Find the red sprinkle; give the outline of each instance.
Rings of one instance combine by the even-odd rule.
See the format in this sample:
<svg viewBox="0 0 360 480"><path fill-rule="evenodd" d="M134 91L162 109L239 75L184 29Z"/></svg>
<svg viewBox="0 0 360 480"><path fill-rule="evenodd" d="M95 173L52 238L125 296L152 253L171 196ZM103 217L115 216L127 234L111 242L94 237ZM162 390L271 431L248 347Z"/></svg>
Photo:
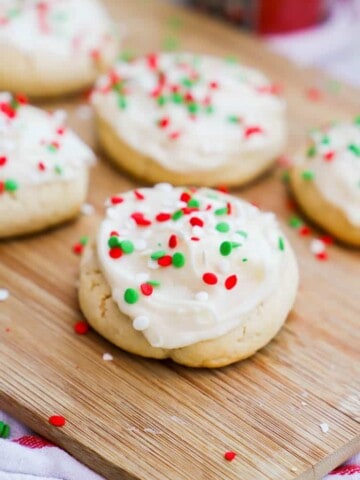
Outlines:
<svg viewBox="0 0 360 480"><path fill-rule="evenodd" d="M157 222L164 222L170 220L171 216L169 213L165 213L161 212L155 217Z"/></svg>
<svg viewBox="0 0 360 480"><path fill-rule="evenodd" d="M179 138L180 137L180 133L179 131L176 131L172 132L169 136L169 137L171 140L175 140Z"/></svg>
<svg viewBox="0 0 360 480"><path fill-rule="evenodd" d="M255 126L257 125L253 126L250 126L245 128L244 134L245 138L249 138L251 136L255 134L259 134L263 133L263 129L259 126Z"/></svg>
<svg viewBox="0 0 360 480"><path fill-rule="evenodd" d="M5 185L3 181L0 181L0 194L4 193L5 189Z"/></svg>
<svg viewBox="0 0 360 480"><path fill-rule="evenodd" d="M316 102L321 100L322 98L322 93L318 88L314 87L311 87L306 90L306 95L309 100L312 101Z"/></svg>
<svg viewBox="0 0 360 480"><path fill-rule="evenodd" d="M215 89L214 90L219 88L219 86L218 82L214 81L213 81L211 82L210 82L209 86L211 89Z"/></svg>
<svg viewBox="0 0 360 480"><path fill-rule="evenodd" d="M158 125L160 128L164 128L168 127L170 123L170 119L167 117L163 117L163 118L159 120Z"/></svg>
<svg viewBox="0 0 360 480"><path fill-rule="evenodd" d="M59 127L56 131L57 134L59 135L63 135L65 132L65 127Z"/></svg>
<svg viewBox="0 0 360 480"><path fill-rule="evenodd" d="M321 261L325 261L328 260L328 253L325 251L321 252L320 252L316 254L316 258Z"/></svg>
<svg viewBox="0 0 360 480"><path fill-rule="evenodd" d="M227 214L230 215L231 215L232 211L232 206L230 202L227 202Z"/></svg>
<svg viewBox="0 0 360 480"><path fill-rule="evenodd" d="M204 224L203 220L198 217L192 217L190 220L190 224L193 226L197 226L202 227L204 226Z"/></svg>
<svg viewBox="0 0 360 480"><path fill-rule="evenodd" d="M157 260L158 264L163 267L166 267L171 265L172 263L172 257L169 255L165 255Z"/></svg>
<svg viewBox="0 0 360 480"><path fill-rule="evenodd" d="M74 328L75 333L79 335L83 335L87 333L89 330L89 325L87 322L83 321L78 321L80 322L75 323Z"/></svg>
<svg viewBox="0 0 360 480"><path fill-rule="evenodd" d="M16 116L16 112L9 104L5 103L0 103L0 111L5 114L8 118L12 119Z"/></svg>
<svg viewBox="0 0 360 480"><path fill-rule="evenodd" d="M44 171L46 168L44 163L43 162L39 162L38 164L38 168L40 171Z"/></svg>
<svg viewBox="0 0 360 480"><path fill-rule="evenodd" d="M123 253L121 248L119 247L114 247L109 250L109 256L114 259L117 259L121 257Z"/></svg>
<svg viewBox="0 0 360 480"><path fill-rule="evenodd" d="M334 151L330 151L326 153L325 153L323 157L325 161L329 162L332 161L335 155L335 152Z"/></svg>
<svg viewBox="0 0 360 480"><path fill-rule="evenodd" d="M153 292L153 287L152 285L147 283L144 283L140 285L140 289L144 296L150 296Z"/></svg>
<svg viewBox="0 0 360 480"><path fill-rule="evenodd" d="M203 281L207 284L211 285L215 285L218 281L218 279L216 275L212 273L208 272L203 274Z"/></svg>
<svg viewBox="0 0 360 480"><path fill-rule="evenodd" d="M99 49L92 49L90 53L91 58L95 61L99 61L101 56L100 51Z"/></svg>
<svg viewBox="0 0 360 480"><path fill-rule="evenodd" d="M194 241L200 241L200 238L198 237L191 237L191 240Z"/></svg>
<svg viewBox="0 0 360 480"><path fill-rule="evenodd" d="M131 218L135 221L138 226L147 226L151 225L151 221L145 218L143 213L139 212L133 212L135 213L131 214Z"/></svg>
<svg viewBox="0 0 360 480"><path fill-rule="evenodd" d="M66 420L63 416L57 415L51 415L48 420L50 424L56 427L61 427L65 425L66 421Z"/></svg>
<svg viewBox="0 0 360 480"><path fill-rule="evenodd" d="M149 54L147 57L147 61L149 68L154 70L158 68L158 55L154 54Z"/></svg>
<svg viewBox="0 0 360 480"><path fill-rule="evenodd" d="M116 231L111 231L110 236L110 237L113 236L119 236L119 233Z"/></svg>
<svg viewBox="0 0 360 480"><path fill-rule="evenodd" d="M118 196L112 196L110 200L113 205L119 204L123 202L125 200L122 197Z"/></svg>
<svg viewBox="0 0 360 480"><path fill-rule="evenodd" d="M320 236L320 240L327 245L332 245L334 242L333 238L329 236L325 235L321 237Z"/></svg>
<svg viewBox="0 0 360 480"><path fill-rule="evenodd" d="M5 156L0 156L0 167L1 167L5 165L7 161L7 157Z"/></svg>
<svg viewBox="0 0 360 480"><path fill-rule="evenodd" d="M311 233L311 229L307 226L303 226L301 227L300 227L299 231L299 235L302 236L307 236Z"/></svg>
<svg viewBox="0 0 360 480"><path fill-rule="evenodd" d="M176 248L176 247L178 243L178 239L176 235L174 234L173 233L170 237L168 242L169 248Z"/></svg>
<svg viewBox="0 0 360 480"><path fill-rule="evenodd" d="M187 192L183 192L180 197L180 200L186 203L191 199L191 195Z"/></svg>
<svg viewBox="0 0 360 480"><path fill-rule="evenodd" d="M237 277L234 273L234 275L230 275L225 281L225 288L228 290L230 290L234 288L237 283Z"/></svg>
<svg viewBox="0 0 360 480"><path fill-rule="evenodd" d="M137 200L144 200L145 198L145 197L142 193L137 190L134 190L134 194Z"/></svg>
<svg viewBox="0 0 360 480"><path fill-rule="evenodd" d="M229 192L229 188L225 185L220 185L216 187L216 190L221 191L219 192L227 193Z"/></svg>
<svg viewBox="0 0 360 480"><path fill-rule="evenodd" d="M28 104L29 103L28 98L24 93L18 93L15 97L16 100L19 104L24 105Z"/></svg>
<svg viewBox="0 0 360 480"><path fill-rule="evenodd" d="M232 451L228 451L224 453L224 457L227 461L231 461L235 459L236 455L236 453Z"/></svg>
<svg viewBox="0 0 360 480"><path fill-rule="evenodd" d="M74 254L75 253L77 255L81 255L83 251L84 247L85 246L80 243L75 243L77 244L74 244L72 248Z"/></svg>

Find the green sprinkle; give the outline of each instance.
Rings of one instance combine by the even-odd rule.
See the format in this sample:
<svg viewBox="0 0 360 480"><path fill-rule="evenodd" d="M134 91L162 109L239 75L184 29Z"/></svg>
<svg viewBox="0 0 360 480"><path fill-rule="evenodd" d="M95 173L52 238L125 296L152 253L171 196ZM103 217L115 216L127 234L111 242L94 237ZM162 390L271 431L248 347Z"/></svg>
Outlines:
<svg viewBox="0 0 360 480"><path fill-rule="evenodd" d="M284 239L281 237L279 237L278 244L279 250L284 251L285 247Z"/></svg>
<svg viewBox="0 0 360 480"><path fill-rule="evenodd" d="M84 246L86 246L89 240L89 237L87 236L82 236L79 241L80 244Z"/></svg>
<svg viewBox="0 0 360 480"><path fill-rule="evenodd" d="M127 105L127 101L125 97L123 95L119 95L118 100L118 106L122 109L126 109Z"/></svg>
<svg viewBox="0 0 360 480"><path fill-rule="evenodd" d="M323 138L322 136L321 143L327 145L330 143L330 139L329 137L325 135Z"/></svg>
<svg viewBox="0 0 360 480"><path fill-rule="evenodd" d="M149 280L145 283L149 283L147 284L154 286L152 287L156 287L160 286L160 282L156 280Z"/></svg>
<svg viewBox="0 0 360 480"><path fill-rule="evenodd" d="M48 150L52 153L53 153L57 152L58 148L54 145L53 144L49 144L47 147Z"/></svg>
<svg viewBox="0 0 360 480"><path fill-rule="evenodd" d="M61 166L57 165L55 165L54 169L56 174L61 175L63 172L63 170Z"/></svg>
<svg viewBox="0 0 360 480"><path fill-rule="evenodd" d="M221 255L226 256L230 255L230 254L232 250L232 246L231 242L227 241L225 241L221 243L220 247L220 251Z"/></svg>
<svg viewBox="0 0 360 480"><path fill-rule="evenodd" d="M360 146L353 144L352 144L348 146L348 150L352 152L355 155L359 157L360 157Z"/></svg>
<svg viewBox="0 0 360 480"><path fill-rule="evenodd" d="M193 86L193 83L191 79L186 77L184 78L183 78L181 82L185 87L190 88Z"/></svg>
<svg viewBox="0 0 360 480"><path fill-rule="evenodd" d="M167 23L169 27L177 30L179 29L183 26L183 22L182 22L181 18L180 18L176 16L173 16L168 19Z"/></svg>
<svg viewBox="0 0 360 480"><path fill-rule="evenodd" d="M136 290L132 288L129 288L125 290L124 294L124 298L125 302L129 304L133 304L137 302L139 298L139 294Z"/></svg>
<svg viewBox="0 0 360 480"><path fill-rule="evenodd" d="M9 18L13 18L19 15L21 11L19 8L13 8L7 11L7 15Z"/></svg>
<svg viewBox="0 0 360 480"><path fill-rule="evenodd" d="M133 253L134 249L134 245L131 241L127 240L123 240L122 242L121 240L120 246L122 250L125 254L129 254Z"/></svg>
<svg viewBox="0 0 360 480"><path fill-rule="evenodd" d="M5 190L11 192L15 192L18 188L18 184L16 180L12 179L6 179L4 183Z"/></svg>
<svg viewBox="0 0 360 480"><path fill-rule="evenodd" d="M135 55L133 51L129 50L125 50L119 54L119 60L126 62L128 62L132 61L135 57Z"/></svg>
<svg viewBox="0 0 360 480"><path fill-rule="evenodd" d="M307 157L309 157L310 158L315 156L317 152L316 146L315 145L311 145L308 149L307 152Z"/></svg>
<svg viewBox="0 0 360 480"><path fill-rule="evenodd" d="M220 208L214 211L215 215L219 215L218 216L222 215L226 215L228 212L228 211L227 207L223 207L225 208Z"/></svg>
<svg viewBox="0 0 360 480"><path fill-rule="evenodd" d="M157 251L151 254L151 259L155 260L159 260L157 259L164 257L166 254L167 253L163 250L159 250L161 251Z"/></svg>
<svg viewBox="0 0 360 480"><path fill-rule="evenodd" d="M249 237L248 236L247 232L246 232L242 230L238 230L237 232L236 230L236 233L244 237L245 238Z"/></svg>
<svg viewBox="0 0 360 480"><path fill-rule="evenodd" d="M159 106L164 106L166 102L167 101L165 97L161 95L161 97L160 95L157 99L157 102Z"/></svg>
<svg viewBox="0 0 360 480"><path fill-rule="evenodd" d="M244 263L248 261L248 259L247 258L243 258L242 261L243 263L244 261Z"/></svg>
<svg viewBox="0 0 360 480"><path fill-rule="evenodd" d="M171 99L173 103L179 104L183 103L183 99L182 95L178 92L175 92L171 95Z"/></svg>
<svg viewBox="0 0 360 480"><path fill-rule="evenodd" d="M230 229L230 225L228 223L224 222L221 222L217 224L215 228L216 228L216 230L222 233L227 233Z"/></svg>
<svg viewBox="0 0 360 480"><path fill-rule="evenodd" d="M2 421L0 421L0 438L8 438L10 435L10 426L4 422Z"/></svg>
<svg viewBox="0 0 360 480"><path fill-rule="evenodd" d="M225 57L225 61L228 63L232 64L236 64L238 63L238 59L234 56L233 55L229 55Z"/></svg>
<svg viewBox="0 0 360 480"><path fill-rule="evenodd" d="M310 181L314 179L315 175L313 171L309 170L304 170L301 175L303 179L303 180Z"/></svg>
<svg viewBox="0 0 360 480"><path fill-rule="evenodd" d="M163 50L168 51L174 51L178 49L180 44L179 39L173 36L168 36L166 37L165 37L162 43L162 46Z"/></svg>
<svg viewBox="0 0 360 480"><path fill-rule="evenodd" d="M302 220L298 217L297 216L293 216L289 219L289 223L290 227L295 228L299 228L303 224Z"/></svg>
<svg viewBox="0 0 360 480"><path fill-rule="evenodd" d="M200 206L200 202L196 198L192 198L188 201L187 205L190 207L199 208Z"/></svg>
<svg viewBox="0 0 360 480"><path fill-rule="evenodd" d="M285 184L289 182L290 178L290 174L288 170L287 170L285 171L284 171L281 177L282 180Z"/></svg>
<svg viewBox="0 0 360 480"><path fill-rule="evenodd" d="M233 248L237 248L242 246L242 244L235 242L231 242L232 249Z"/></svg>
<svg viewBox="0 0 360 480"><path fill-rule="evenodd" d="M359 115L355 117L354 122L355 124L360 126L360 115Z"/></svg>
<svg viewBox="0 0 360 480"><path fill-rule="evenodd" d="M240 123L240 119L239 117L234 115L231 115L227 117L228 121L231 123Z"/></svg>
<svg viewBox="0 0 360 480"><path fill-rule="evenodd" d="M182 268L185 264L185 257L182 253L178 252L173 255L172 260L173 266L177 268Z"/></svg>
<svg viewBox="0 0 360 480"><path fill-rule="evenodd" d="M120 242L117 236L111 236L108 241L108 245L111 249L112 248L120 246Z"/></svg>
<svg viewBox="0 0 360 480"><path fill-rule="evenodd" d="M191 103L187 106L189 113L194 114L198 113L199 107L196 103Z"/></svg>
<svg viewBox="0 0 360 480"><path fill-rule="evenodd" d="M181 210L179 210L175 211L172 215L172 220L176 221L181 218L184 214L185 213Z"/></svg>
<svg viewBox="0 0 360 480"><path fill-rule="evenodd" d="M214 108L213 105L207 105L205 108L205 112L208 114L212 114L214 112Z"/></svg>

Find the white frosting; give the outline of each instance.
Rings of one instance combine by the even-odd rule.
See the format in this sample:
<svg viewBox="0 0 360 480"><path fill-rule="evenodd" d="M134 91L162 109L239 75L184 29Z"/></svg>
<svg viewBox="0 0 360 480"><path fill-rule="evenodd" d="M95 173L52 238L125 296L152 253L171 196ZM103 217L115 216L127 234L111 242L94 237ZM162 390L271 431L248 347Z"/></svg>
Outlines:
<svg viewBox="0 0 360 480"><path fill-rule="evenodd" d="M97 240L97 251L101 269L111 288L112 296L121 312L129 316L135 329L140 331L152 346L172 349L189 345L225 334L241 324L246 314L257 307L278 288L282 271L285 265L287 244L273 214L261 212L249 203L210 189L203 188L193 192L193 198L199 202L199 209L186 214L176 220L159 221L156 217L160 212L172 214L188 204L179 198L185 189L179 188L165 188L160 185L152 188L138 190L145 199L139 199L135 192L131 191L109 202L109 207L99 230ZM161 261L150 257L154 254L170 256L175 263L176 254L183 254L186 263L181 267L159 265ZM123 253L120 258L113 258L113 248L122 250L124 239L135 247L131 253ZM157 280L160 284L154 287L151 295L144 294L140 285ZM224 242L230 242L233 250L227 255L220 254L220 247ZM137 225L132 216L135 211L144 215L140 218L151 225ZM202 276L206 273L214 274L218 280L216 284L208 284ZM136 303L128 303L125 296L128 291L138 297ZM117 232L119 237L112 238L120 247L108 243L112 232ZM169 240L172 235L176 236L176 246ZM143 244L141 249L135 248L139 239ZM227 204L231 204L231 214L227 213ZM235 285L231 284L234 274L237 281ZM203 226L193 224L203 222Z"/></svg>
<svg viewBox="0 0 360 480"><path fill-rule="evenodd" d="M330 126L328 129L314 131L312 135L315 149L313 155L306 158L299 158L296 160L305 165L305 169L313 173L314 176L313 181L326 200L338 208L344 213L351 224L360 227L360 123L341 123ZM353 152L351 148L356 148Z"/></svg>
<svg viewBox="0 0 360 480"><path fill-rule="evenodd" d="M0 93L0 99L0 182L15 181L17 186L32 184L38 184L55 181L65 181L73 178L81 173L84 167L94 162L95 158L92 152L64 123L66 115L63 111L49 113L37 108L26 105L20 105L13 111L10 106L13 99L9 93ZM10 108L10 113L1 112L4 105Z"/></svg>
<svg viewBox="0 0 360 480"><path fill-rule="evenodd" d="M80 55L86 55L91 62L91 57L104 49L108 43L114 41L113 27L102 5L96 0L0 0L0 45L11 46L36 58L44 54L49 55L55 55L60 61L70 57L77 60Z"/></svg>
<svg viewBox="0 0 360 480"><path fill-rule="evenodd" d="M99 79L92 97L93 103L99 116L112 126L122 139L135 149L157 161L165 168L179 172L203 171L225 167L237 166L241 160L245 162L255 160L256 155L270 159L281 152L285 139L285 103L273 92L273 88L266 77L259 72L222 59L208 56L185 54L167 54L137 59L129 63L118 63L110 74ZM182 98L187 94L193 95L180 103L176 103L175 89ZM259 127L262 131L249 133L249 127ZM189 105L193 102L197 111L193 114ZM164 105L159 105L159 95L166 100ZM210 105L213 111L208 113L206 105ZM238 123L231 121L230 117L239 119ZM162 120L169 125L158 126ZM189 79L194 79L194 84L188 84Z"/></svg>

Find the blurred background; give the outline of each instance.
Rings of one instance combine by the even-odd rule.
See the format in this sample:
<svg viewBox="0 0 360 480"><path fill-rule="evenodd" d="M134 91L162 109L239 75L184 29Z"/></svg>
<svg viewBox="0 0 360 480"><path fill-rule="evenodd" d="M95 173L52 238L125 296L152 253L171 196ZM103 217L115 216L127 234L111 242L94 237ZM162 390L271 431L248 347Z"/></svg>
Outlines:
<svg viewBox="0 0 360 480"><path fill-rule="evenodd" d="M205 11L210 15L215 15L223 18L241 28L250 30L263 37L269 44L272 49L292 59L303 66L315 66L321 68L340 80L346 81L354 85L360 86L360 0L168 0L177 3L181 3Z"/></svg>

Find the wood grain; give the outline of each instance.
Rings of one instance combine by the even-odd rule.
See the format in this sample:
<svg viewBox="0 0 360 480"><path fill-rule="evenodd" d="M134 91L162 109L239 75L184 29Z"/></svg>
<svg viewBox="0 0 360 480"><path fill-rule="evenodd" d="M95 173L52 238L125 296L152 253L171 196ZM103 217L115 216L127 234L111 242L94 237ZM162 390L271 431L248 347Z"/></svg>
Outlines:
<svg viewBox="0 0 360 480"><path fill-rule="evenodd" d="M92 332L80 338L73 333L73 324L82 318L78 308L75 286L78 274L78 260L70 249L81 236L90 232L101 216L104 198L110 193L127 190L135 185L133 181L116 172L98 151L101 160L93 171L90 201L96 208L96 215L81 218L76 222L40 235L0 244L0 286L10 289L11 297L0 306L0 407L26 423L36 431L57 443L108 479L167 480L294 480L316 480L360 448L359 317L359 253L336 246L329 248L330 260L324 263L317 262L309 251L309 242L287 226L286 192L277 170L240 192L233 192L278 213L298 255L301 272L301 285L295 308L285 327L274 341L250 360L216 371L191 370L166 362L149 361L123 353ZM175 15L184 25L177 33L183 49L224 55L235 54L245 63L261 68L276 81L284 84L289 106L291 154L302 142L307 129L335 118L348 118L360 111L360 97L357 91L346 87L336 95L325 92L321 101L314 103L305 98L305 90L314 85L326 90L328 79L316 72L299 70L285 60L270 53L259 41L222 24L154 0L108 0L113 17L124 23L128 33L125 47L141 52L158 49L166 36L174 35L168 20ZM78 107L83 100L69 99L47 105L69 111L70 123L90 145L96 146L92 120L80 120ZM65 415L66 427L55 429L46 420L53 414ZM225 462L223 453L232 449L238 454L234 462ZM112 353L115 361L103 362L103 352ZM320 423L327 423L331 429L326 435L320 431Z"/></svg>

